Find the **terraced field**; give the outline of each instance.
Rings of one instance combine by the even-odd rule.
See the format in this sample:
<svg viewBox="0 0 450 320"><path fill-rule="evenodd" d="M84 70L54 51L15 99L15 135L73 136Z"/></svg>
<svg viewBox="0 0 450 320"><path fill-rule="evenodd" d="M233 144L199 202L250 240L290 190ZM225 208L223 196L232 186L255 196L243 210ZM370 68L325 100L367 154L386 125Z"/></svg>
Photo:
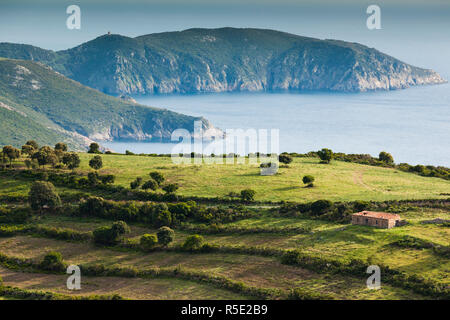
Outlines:
<svg viewBox="0 0 450 320"><path fill-rule="evenodd" d="M173 165L169 158L141 156L102 155L104 165L99 174L112 174L116 177L114 185L125 187L124 191L89 186L78 188L68 184L54 183L63 201L59 209L52 212L31 213L25 221L0 223L0 275L4 284L30 293L42 291L55 293L63 297L110 297L114 295L127 299L292 299L292 288L304 288L311 297L327 299L435 299L448 297L450 282L450 258L444 250L450 246L450 229L443 223L423 223L435 219L450 219L450 205L445 195L450 192L450 182L442 179L424 177L391 169L334 161L329 165L320 164L314 158L297 158L275 176L260 176L258 166L246 164L224 165ZM133 199L134 191L129 189L130 182L140 176L145 181L151 171L161 172L166 178L166 183L177 183L180 187L177 191L178 201L184 203L183 197L198 197L197 210L220 212L225 216L205 221L194 215L185 221L170 224L176 235L167 246L159 245L148 251L139 244L143 234L156 234L159 228L151 222L136 218L122 218L131 229L117 244L101 245L95 242L94 231L101 227L111 226L117 217L80 214L80 208L89 196L102 196L109 199L123 217L129 217L120 212L131 206L169 204L177 201L147 201ZM287 200L299 203L309 203L321 199L344 202L359 200L372 201L430 199L424 202L405 201L387 205L386 211L398 212L409 224L391 229L377 229L349 224L347 219L333 219L301 213L283 214L278 201ZM31 212L26 198L34 179L21 173L24 169L22 160L16 162L14 171L0 172L0 208L8 214L20 210ZM439 292L404 285L388 275L380 290L369 290L366 285L367 275L338 268L326 269L335 263L346 267L356 263L383 265L418 283L440 287ZM78 265L82 267L82 290L69 291L66 286L67 275L63 272L41 268L41 261L51 251L61 253L64 263ZM256 191L255 201L241 202L224 197L230 192L238 192L249 187ZM194 234L203 237L203 248L187 250L184 243ZM85 175L90 171L87 164L92 155L80 153L81 167L75 170L76 175ZM422 241L429 246L419 247L394 245L408 237ZM303 188L300 177L310 173L316 177L316 187ZM297 263L286 263L286 257L294 251L305 257ZM69 174L70 170L57 170L46 168L47 173ZM319 268L312 262L322 261ZM3 298L14 298L3 293ZM113 200L120 195L120 201Z"/></svg>

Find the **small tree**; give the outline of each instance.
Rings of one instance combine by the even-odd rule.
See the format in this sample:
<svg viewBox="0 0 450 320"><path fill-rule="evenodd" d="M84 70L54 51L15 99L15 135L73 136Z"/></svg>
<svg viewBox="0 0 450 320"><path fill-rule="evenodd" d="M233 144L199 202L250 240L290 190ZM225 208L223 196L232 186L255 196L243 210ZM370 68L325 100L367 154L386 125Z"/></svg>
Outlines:
<svg viewBox="0 0 450 320"><path fill-rule="evenodd" d="M176 184L169 184L165 185L162 189L167 193L170 194L174 193L178 190L179 186Z"/></svg>
<svg viewBox="0 0 450 320"><path fill-rule="evenodd" d="M286 154L280 154L279 157L279 162L287 165L288 164L292 162L293 160L293 159L290 155Z"/></svg>
<svg viewBox="0 0 450 320"><path fill-rule="evenodd" d="M158 185L162 185L160 184L165 181L165 178L162 173L155 171L149 174L152 179L158 183Z"/></svg>
<svg viewBox="0 0 450 320"><path fill-rule="evenodd" d="M60 142L56 144L54 150L57 151L63 152L67 152L68 148L66 144L61 142Z"/></svg>
<svg viewBox="0 0 450 320"><path fill-rule="evenodd" d="M171 228L164 226L160 228L159 227L157 234L158 241L161 245L166 246L173 241L175 236L175 233Z"/></svg>
<svg viewBox="0 0 450 320"><path fill-rule="evenodd" d="M27 145L28 145L32 147L36 150L40 149L39 148L39 147L38 143L34 140L29 140L24 144Z"/></svg>
<svg viewBox="0 0 450 320"><path fill-rule="evenodd" d="M253 201L256 193L254 190L250 189L245 189L241 191L240 196L243 201Z"/></svg>
<svg viewBox="0 0 450 320"><path fill-rule="evenodd" d="M12 167L12 161L20 157L20 150L11 146L4 146L3 149L3 154L9 159L10 167Z"/></svg>
<svg viewBox="0 0 450 320"><path fill-rule="evenodd" d="M313 187L313 183L315 179L314 177L310 175L305 175L307 176L304 176L302 180L305 185L307 185L307 187Z"/></svg>
<svg viewBox="0 0 450 320"><path fill-rule="evenodd" d="M322 161L320 162L325 163L330 163L333 157L333 153L332 150L325 148L323 148L323 149L317 152L317 153L319 157Z"/></svg>
<svg viewBox="0 0 450 320"><path fill-rule="evenodd" d="M62 161L69 169L74 170L74 169L79 167L80 163L81 162L79 157L78 154L74 153L75 152L71 152L69 153L65 153L63 156Z"/></svg>
<svg viewBox="0 0 450 320"><path fill-rule="evenodd" d="M23 145L21 149L22 149L22 154L25 154L31 157L31 156L35 151L36 153L36 149L33 146L29 145Z"/></svg>
<svg viewBox="0 0 450 320"><path fill-rule="evenodd" d="M101 153L99 149L100 147L98 143L93 142L93 143L90 144L89 148L88 153L97 153L95 154Z"/></svg>
<svg viewBox="0 0 450 320"><path fill-rule="evenodd" d="M60 198L55 189L52 183L45 181L37 181L32 184L29 194L29 200L32 210L39 212L42 212L43 209L48 209L52 210L60 206L61 202Z"/></svg>
<svg viewBox="0 0 450 320"><path fill-rule="evenodd" d="M133 189L137 189L140 185L141 187L142 182L142 178L141 177L137 177L135 180L130 183L130 188Z"/></svg>
<svg viewBox="0 0 450 320"><path fill-rule="evenodd" d="M95 170L98 170L102 168L103 166L103 164L101 156L97 155L96 154L89 162L89 166Z"/></svg>
<svg viewBox="0 0 450 320"><path fill-rule="evenodd" d="M145 250L150 250L156 246L158 242L157 236L152 234L143 234L140 239L140 243L141 247Z"/></svg>
<svg viewBox="0 0 450 320"><path fill-rule="evenodd" d="M63 261L61 253L54 251L53 251L46 254L40 264L40 268L48 271L52 271L61 272L65 271L66 267L65 263Z"/></svg>
<svg viewBox="0 0 450 320"><path fill-rule="evenodd" d="M118 221L113 223L112 227L104 226L96 229L93 233L95 242L100 244L109 245L113 245L119 243L121 240L121 236L126 233L130 233L130 229L127 224L123 221Z"/></svg>
<svg viewBox="0 0 450 320"><path fill-rule="evenodd" d="M187 237L183 245L183 248L191 251L200 249L204 244L205 242L204 238L200 235L195 234Z"/></svg>
<svg viewBox="0 0 450 320"><path fill-rule="evenodd" d="M147 181L142 185L142 189L145 190L151 189L152 190L157 190L158 186L157 182L155 180L151 179Z"/></svg>
<svg viewBox="0 0 450 320"><path fill-rule="evenodd" d="M387 164L392 165L394 162L393 156L391 154L384 151L381 151L379 155L379 160Z"/></svg>
<svg viewBox="0 0 450 320"><path fill-rule="evenodd" d="M55 165L58 161L57 157L54 151L51 147L47 146L43 146L36 152L32 155L32 159L36 160L40 166L44 166L48 164Z"/></svg>

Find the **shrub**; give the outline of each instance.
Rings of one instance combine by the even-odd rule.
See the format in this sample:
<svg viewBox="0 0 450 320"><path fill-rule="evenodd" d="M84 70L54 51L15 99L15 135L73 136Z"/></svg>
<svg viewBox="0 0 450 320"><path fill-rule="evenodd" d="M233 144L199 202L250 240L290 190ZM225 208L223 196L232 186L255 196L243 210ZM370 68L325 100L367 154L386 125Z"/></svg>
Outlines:
<svg viewBox="0 0 450 320"><path fill-rule="evenodd" d="M286 154L280 154L279 157L279 162L280 162L284 164L288 164L292 162L293 160L293 159L290 155Z"/></svg>
<svg viewBox="0 0 450 320"><path fill-rule="evenodd" d="M183 245L183 248L186 250L191 250L189 251L198 250L203 246L204 242L204 238L200 235L199 235L195 234L197 235L192 235L187 237Z"/></svg>
<svg viewBox="0 0 450 320"><path fill-rule="evenodd" d="M79 167L80 163L81 162L79 157L78 154L72 152L70 153L65 153L63 156L62 161L68 168L72 170L78 167Z"/></svg>
<svg viewBox="0 0 450 320"><path fill-rule="evenodd" d="M48 209L53 210L61 205L61 201L59 195L58 195L54 186L52 183L44 181L37 181L32 184L29 194L29 197L28 197L32 210L39 212L42 212L43 209Z"/></svg>
<svg viewBox="0 0 450 320"><path fill-rule="evenodd" d="M394 162L394 160L391 154L384 151L381 151L379 155L379 160L387 164L393 164Z"/></svg>
<svg viewBox="0 0 450 320"><path fill-rule="evenodd" d="M152 179L158 183L158 185L162 185L160 184L165 181L165 178L162 173L155 171L149 174Z"/></svg>
<svg viewBox="0 0 450 320"><path fill-rule="evenodd" d="M158 184L155 180L151 179L147 181L142 185L142 189L145 190L151 189L152 190L157 190L158 186Z"/></svg>
<svg viewBox="0 0 450 320"><path fill-rule="evenodd" d="M63 261L61 253L53 251L48 253L47 253L40 264L40 268L49 271L64 272L66 268L66 267Z"/></svg>
<svg viewBox="0 0 450 320"><path fill-rule="evenodd" d="M324 164L325 163L330 163L333 157L333 153L332 150L325 148L323 148L323 149L317 152L317 154Z"/></svg>
<svg viewBox="0 0 450 320"><path fill-rule="evenodd" d="M140 243L141 247L145 250L150 250L156 246L158 242L157 236L152 234L143 234L140 239Z"/></svg>
<svg viewBox="0 0 450 320"><path fill-rule="evenodd" d="M99 150L100 147L99 146L97 143L91 143L89 147L88 153L102 153Z"/></svg>
<svg viewBox="0 0 450 320"><path fill-rule="evenodd" d="M304 184L308 186L308 187L312 187L313 185L313 183L315 179L314 177L310 175L305 175L307 176L304 176L302 180Z"/></svg>
<svg viewBox="0 0 450 320"><path fill-rule="evenodd" d="M135 180L130 183L130 188L134 190L135 189L137 189L140 185L141 187L142 182L142 178L141 177L137 177Z"/></svg>
<svg viewBox="0 0 450 320"><path fill-rule="evenodd" d="M113 222L113 224L111 227L105 226L97 228L93 233L94 241L99 244L110 245L118 244L121 240L121 235L131 232L128 226L124 221Z"/></svg>
<svg viewBox="0 0 450 320"><path fill-rule="evenodd" d="M332 208L333 204L331 201L327 200L317 200L311 204L311 214L314 215L318 216L324 214Z"/></svg>
<svg viewBox="0 0 450 320"><path fill-rule="evenodd" d="M40 166L44 166L48 164L55 165L58 161L57 157L53 149L48 146L43 146L36 152L32 155L32 159L36 160Z"/></svg>
<svg viewBox="0 0 450 320"><path fill-rule="evenodd" d="M166 193L171 194L176 192L179 187L177 184L168 184L166 185L162 188Z"/></svg>
<svg viewBox="0 0 450 320"><path fill-rule="evenodd" d="M55 145L54 149L55 151L66 152L68 149L67 145L65 143L59 142Z"/></svg>
<svg viewBox="0 0 450 320"><path fill-rule="evenodd" d="M290 290L290 292L288 296L288 299L293 300L332 300L335 298L331 295L313 291L306 288L295 288Z"/></svg>
<svg viewBox="0 0 450 320"><path fill-rule="evenodd" d="M157 234L158 241L161 245L166 246L173 241L175 236L175 233L171 228L164 226L160 228L159 227Z"/></svg>
<svg viewBox="0 0 450 320"><path fill-rule="evenodd" d="M103 164L101 156L97 155L96 154L89 162L89 166L95 170L98 170L102 168L103 166Z"/></svg>
<svg viewBox="0 0 450 320"><path fill-rule="evenodd" d="M253 201L256 193L254 190L250 189L245 189L241 191L240 196L243 201Z"/></svg>

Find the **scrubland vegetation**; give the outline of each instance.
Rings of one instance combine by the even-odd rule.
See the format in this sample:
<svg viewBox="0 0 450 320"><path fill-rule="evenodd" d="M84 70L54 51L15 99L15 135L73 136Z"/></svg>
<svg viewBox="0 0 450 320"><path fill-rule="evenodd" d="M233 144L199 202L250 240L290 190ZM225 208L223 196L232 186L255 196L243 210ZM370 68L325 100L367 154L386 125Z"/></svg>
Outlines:
<svg viewBox="0 0 450 320"><path fill-rule="evenodd" d="M450 272L449 241L450 183L445 176L446 168L440 168L440 175L430 176L434 169L420 173L401 169L385 152L375 162L362 164L361 157L333 153L327 149L310 155L283 154L276 175L261 176L259 164L239 163L232 164L176 165L166 156L102 154L94 144L88 153L71 153L63 143L52 147L41 147L29 140L21 150L8 147L2 151L0 177L0 257L0 297L26 299L324 299L449 299ZM399 213L406 224L392 229L380 229L350 224L350 214L364 210ZM67 290L65 269L70 263L80 266L82 273L82 290L74 291ZM369 290L366 286L366 267L375 264L381 266L381 290Z"/></svg>

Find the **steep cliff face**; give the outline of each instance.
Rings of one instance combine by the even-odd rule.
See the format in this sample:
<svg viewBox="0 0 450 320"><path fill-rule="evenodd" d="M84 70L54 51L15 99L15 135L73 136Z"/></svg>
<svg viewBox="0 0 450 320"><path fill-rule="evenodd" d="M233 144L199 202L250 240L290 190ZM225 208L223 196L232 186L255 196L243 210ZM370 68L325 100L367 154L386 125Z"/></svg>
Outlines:
<svg viewBox="0 0 450 320"><path fill-rule="evenodd" d="M27 56L42 61L65 75L86 85L112 95L129 94L188 93L240 91L303 90L323 90L349 92L355 92L371 90L388 90L404 88L415 85L436 84L445 82L436 72L412 66L371 48L359 44L333 40L322 40L298 36L271 30L223 28L219 29L191 29L180 32L171 32L154 34L133 38L116 35L105 35L71 49L63 51L44 53L34 48L34 55L28 52L30 48L19 50L22 58ZM12 53L6 44L0 45L0 55Z"/></svg>

